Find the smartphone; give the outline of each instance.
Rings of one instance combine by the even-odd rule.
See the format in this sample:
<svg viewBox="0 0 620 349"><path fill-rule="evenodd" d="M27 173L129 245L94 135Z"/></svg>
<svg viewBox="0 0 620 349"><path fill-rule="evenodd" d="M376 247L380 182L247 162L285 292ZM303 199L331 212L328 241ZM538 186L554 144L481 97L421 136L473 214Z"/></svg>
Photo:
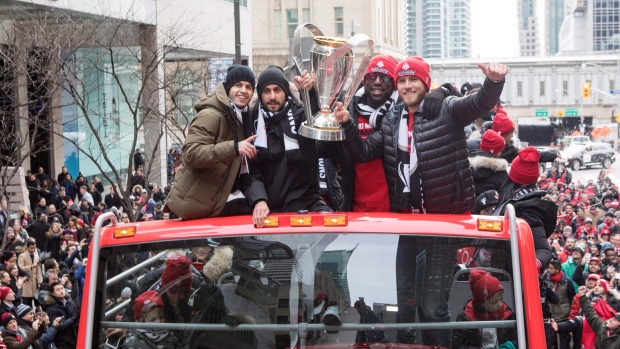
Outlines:
<svg viewBox="0 0 620 349"><path fill-rule="evenodd" d="M586 260L589 260L591 257L591 253L585 253L584 258L586 258Z"/></svg>
<svg viewBox="0 0 620 349"><path fill-rule="evenodd" d="M620 280L620 273L616 273L615 278Z"/></svg>
<svg viewBox="0 0 620 349"><path fill-rule="evenodd" d="M145 214L145 216L149 219L153 218L153 215L149 213Z"/></svg>

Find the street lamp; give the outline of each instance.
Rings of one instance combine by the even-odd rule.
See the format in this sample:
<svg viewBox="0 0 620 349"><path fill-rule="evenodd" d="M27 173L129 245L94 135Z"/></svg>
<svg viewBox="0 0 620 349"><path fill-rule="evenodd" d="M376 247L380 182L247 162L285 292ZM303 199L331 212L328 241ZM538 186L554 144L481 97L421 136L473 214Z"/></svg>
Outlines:
<svg viewBox="0 0 620 349"><path fill-rule="evenodd" d="M594 66L604 73L610 76L610 77L614 75L613 74L609 72L599 65L595 63L589 62L584 62L580 67L584 68L588 65ZM619 109L620 111L620 101L617 97L603 91L594 87L590 86L591 89L599 92L603 94L611 97L617 100L617 109ZM620 56L618 60L617 75L620 71ZM614 90L615 88L615 82L617 79L614 82Z"/></svg>

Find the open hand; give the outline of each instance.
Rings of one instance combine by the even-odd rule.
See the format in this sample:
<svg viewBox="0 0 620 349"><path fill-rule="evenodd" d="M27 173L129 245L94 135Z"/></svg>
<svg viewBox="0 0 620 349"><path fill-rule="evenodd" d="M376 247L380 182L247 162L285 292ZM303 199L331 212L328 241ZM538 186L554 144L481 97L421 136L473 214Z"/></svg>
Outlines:
<svg viewBox="0 0 620 349"><path fill-rule="evenodd" d="M269 215L270 211L266 202L264 201L259 201L255 206L253 212L253 222L256 227L260 228L264 226L264 219Z"/></svg>
<svg viewBox="0 0 620 349"><path fill-rule="evenodd" d="M487 67L482 63L478 63L478 66L482 71L487 78L492 81L496 82L500 81L506 77L508 71L508 67L502 64L495 62L491 62Z"/></svg>

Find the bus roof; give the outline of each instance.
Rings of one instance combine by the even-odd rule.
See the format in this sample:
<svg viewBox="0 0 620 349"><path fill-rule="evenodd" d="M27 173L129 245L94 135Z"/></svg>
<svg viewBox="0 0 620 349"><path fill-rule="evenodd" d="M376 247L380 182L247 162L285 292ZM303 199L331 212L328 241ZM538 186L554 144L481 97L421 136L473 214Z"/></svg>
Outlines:
<svg viewBox="0 0 620 349"><path fill-rule="evenodd" d="M192 220L171 220L130 223L102 228L102 246L119 245L216 236L311 233L337 232L342 233L376 233L471 237L503 239L509 239L507 224L503 224L503 217L499 217L445 214L408 214L386 213L310 213L306 214L274 214L269 217L272 224L277 221L278 226L274 227L254 228L251 216L218 217Z"/></svg>

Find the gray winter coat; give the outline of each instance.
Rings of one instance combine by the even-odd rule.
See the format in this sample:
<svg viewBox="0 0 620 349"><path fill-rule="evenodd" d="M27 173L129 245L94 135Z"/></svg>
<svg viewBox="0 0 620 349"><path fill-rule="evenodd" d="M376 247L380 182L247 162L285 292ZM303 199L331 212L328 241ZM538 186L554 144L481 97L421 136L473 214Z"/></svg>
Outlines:
<svg viewBox="0 0 620 349"><path fill-rule="evenodd" d="M426 203L426 212L431 213L462 213L471 209L475 202L472 174L469 163L464 127L490 110L500 97L505 80L495 83L487 79L478 93L463 97L448 96L444 101L439 115L432 119L425 119L420 111L416 112L414 118L414 141L419 161L420 171ZM350 121L343 124L346 134L345 147L354 157L357 162L366 162L382 157L389 191L391 211L399 212L404 208L398 206L396 189L398 179L397 149L400 119L404 104L399 104L383 119L380 131L374 133L365 140L360 137L354 123Z"/></svg>

